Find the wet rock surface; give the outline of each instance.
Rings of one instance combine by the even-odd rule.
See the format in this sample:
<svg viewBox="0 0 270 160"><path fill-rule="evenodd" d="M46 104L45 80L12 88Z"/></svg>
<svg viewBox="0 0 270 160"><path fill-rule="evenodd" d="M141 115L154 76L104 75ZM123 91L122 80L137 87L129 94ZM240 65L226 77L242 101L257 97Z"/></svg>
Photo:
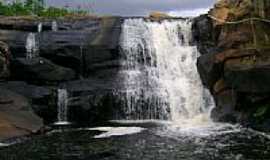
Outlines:
<svg viewBox="0 0 270 160"><path fill-rule="evenodd" d="M268 38L270 34L266 28L270 26L270 23L259 21L246 21L238 23L228 23L226 22L239 21L250 17L265 18L269 18L270 16L267 11L270 4L266 1L252 1L248 0L240 1L236 1L222 0L217 3L214 8L210 10L209 15L219 20L216 20L206 15L196 18L193 26L194 38L198 42L198 47L202 55L198 60L198 69L204 85L210 89L215 98L217 107L212 111L212 116L216 121L229 122L238 122L263 130L269 130L270 108L269 89L268 85L270 81L269 76L269 48L270 44ZM209 50L204 48L212 48ZM255 127L256 126L264 126L262 127Z"/></svg>
<svg viewBox="0 0 270 160"><path fill-rule="evenodd" d="M57 89L62 88L67 89L70 109L68 116L72 122L77 122L88 123L101 121L110 118L111 112L105 107L108 103L112 103L113 99L111 95L116 84L115 77L117 74L119 66L118 57L118 41L120 36L122 19L118 17L101 18L87 17L52 19L42 19L34 17L1 17L0 24L0 85L1 91L0 114L1 112L0 125L0 140L3 140L19 136L31 134L37 131L45 125L51 124L57 121Z"/></svg>

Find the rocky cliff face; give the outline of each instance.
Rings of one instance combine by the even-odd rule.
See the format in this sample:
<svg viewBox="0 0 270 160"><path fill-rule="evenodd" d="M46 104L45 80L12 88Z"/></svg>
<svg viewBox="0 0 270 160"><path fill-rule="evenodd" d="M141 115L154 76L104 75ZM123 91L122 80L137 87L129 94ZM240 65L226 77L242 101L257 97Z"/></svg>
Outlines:
<svg viewBox="0 0 270 160"><path fill-rule="evenodd" d="M197 64L204 85L210 89L215 98L217 107L212 111L212 116L216 121L239 122L256 128L270 131L270 90L269 86L270 80L269 71L270 61L270 44L269 33L270 22L261 19L269 19L270 15L268 9L270 5L269 1L265 0L220 0L209 13L210 16L204 15L197 17L194 21L193 29L194 33L194 39L198 42L199 49L202 54L199 58ZM251 16L259 19L250 20Z"/></svg>
<svg viewBox="0 0 270 160"><path fill-rule="evenodd" d="M1 17L0 24L0 87L1 91L0 98L0 140L23 135L35 132L44 126L44 124L51 124L57 120L57 88L67 88L69 95L69 120L78 122L91 123L109 119L112 114L105 106L112 101L112 91L117 84L115 78L119 67L118 58L118 41L120 34L121 18L113 17L108 18L96 19L85 17L81 18L51 19L41 19L30 17Z"/></svg>

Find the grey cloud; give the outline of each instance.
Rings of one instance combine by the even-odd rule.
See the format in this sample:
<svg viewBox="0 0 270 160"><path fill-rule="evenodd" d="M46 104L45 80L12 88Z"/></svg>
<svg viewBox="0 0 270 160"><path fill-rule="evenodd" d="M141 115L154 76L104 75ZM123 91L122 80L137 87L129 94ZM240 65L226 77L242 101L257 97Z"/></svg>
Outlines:
<svg viewBox="0 0 270 160"><path fill-rule="evenodd" d="M60 6L68 5L73 7L82 6L83 8L90 9L89 5L91 5L93 9L96 13L103 14L116 15L129 16L133 16L146 15L151 11L162 11L166 12L168 11L172 11L191 10L199 8L208 8L212 6L216 0L78 0L74 1L64 0L47 0L47 4L49 5L53 5Z"/></svg>

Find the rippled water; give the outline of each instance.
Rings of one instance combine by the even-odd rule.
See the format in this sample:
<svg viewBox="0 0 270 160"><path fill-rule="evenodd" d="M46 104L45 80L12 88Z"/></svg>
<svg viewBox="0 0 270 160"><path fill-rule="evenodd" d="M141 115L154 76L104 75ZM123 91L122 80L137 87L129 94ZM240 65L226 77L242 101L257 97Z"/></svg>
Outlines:
<svg viewBox="0 0 270 160"><path fill-rule="evenodd" d="M227 124L214 124L210 126L195 127L184 130L168 122L156 123L152 122L146 123L126 123L116 124L110 124L111 127L61 130L56 130L46 135L37 137L25 142L0 149L0 159L6 160L20 160L24 159L29 160L102 160L176 160L270 160L270 137L265 134L248 129L242 128L239 126L234 126ZM109 131L105 133L97 130ZM110 135L109 132L114 134Z"/></svg>

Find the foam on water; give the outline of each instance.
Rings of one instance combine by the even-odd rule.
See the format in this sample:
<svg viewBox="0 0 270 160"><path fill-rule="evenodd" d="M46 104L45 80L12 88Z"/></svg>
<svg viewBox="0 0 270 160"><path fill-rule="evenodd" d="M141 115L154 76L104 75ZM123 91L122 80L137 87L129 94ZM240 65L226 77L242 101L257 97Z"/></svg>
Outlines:
<svg viewBox="0 0 270 160"><path fill-rule="evenodd" d="M0 147L6 147L12 145L10 144L4 143L0 143Z"/></svg>
<svg viewBox="0 0 270 160"><path fill-rule="evenodd" d="M95 128L91 128L88 130L95 131L99 131L106 132L99 135L94 136L94 138L106 138L114 136L119 136L135 134L139 133L145 130L144 128L138 127L99 127Z"/></svg>

